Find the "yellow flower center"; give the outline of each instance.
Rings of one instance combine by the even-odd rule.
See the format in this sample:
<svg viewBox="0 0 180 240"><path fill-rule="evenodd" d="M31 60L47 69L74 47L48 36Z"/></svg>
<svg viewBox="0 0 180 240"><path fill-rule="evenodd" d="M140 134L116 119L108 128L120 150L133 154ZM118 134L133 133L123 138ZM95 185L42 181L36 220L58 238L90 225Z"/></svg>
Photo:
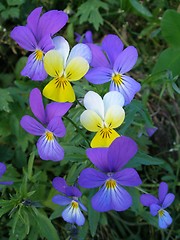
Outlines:
<svg viewBox="0 0 180 240"><path fill-rule="evenodd" d="M112 77L112 79L116 85L120 85L122 82L122 78L121 74L117 73L119 74L114 74Z"/></svg>
<svg viewBox="0 0 180 240"><path fill-rule="evenodd" d="M105 127L100 130L100 134L102 138L110 138L110 136L112 133L112 129L108 127Z"/></svg>
<svg viewBox="0 0 180 240"><path fill-rule="evenodd" d="M108 179L106 182L106 188L108 189L112 188L110 189L114 189L116 186L117 185L115 180L113 179Z"/></svg>
<svg viewBox="0 0 180 240"><path fill-rule="evenodd" d="M72 201L71 204L72 207L76 209L78 208L78 202L74 201Z"/></svg>
<svg viewBox="0 0 180 240"><path fill-rule="evenodd" d="M64 90L67 85L67 81L68 82L67 78L66 78L63 76L59 77L56 78L55 86L56 84L56 88L61 88L61 86Z"/></svg>
<svg viewBox="0 0 180 240"><path fill-rule="evenodd" d="M43 51L42 51L38 49L38 50L35 51L35 56L36 60L41 61L43 57Z"/></svg>
<svg viewBox="0 0 180 240"><path fill-rule="evenodd" d="M46 136L46 138L49 142L50 141L54 139L53 133L51 132L46 132L45 134Z"/></svg>
<svg viewBox="0 0 180 240"><path fill-rule="evenodd" d="M158 213L161 218L164 214L164 210L162 209L161 208L158 212Z"/></svg>

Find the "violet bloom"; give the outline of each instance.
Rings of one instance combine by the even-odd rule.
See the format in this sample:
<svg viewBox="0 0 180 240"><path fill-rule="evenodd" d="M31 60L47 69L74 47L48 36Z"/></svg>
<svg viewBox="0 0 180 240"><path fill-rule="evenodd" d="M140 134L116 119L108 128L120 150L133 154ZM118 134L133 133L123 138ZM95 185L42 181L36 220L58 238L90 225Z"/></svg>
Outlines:
<svg viewBox="0 0 180 240"><path fill-rule="evenodd" d="M126 105L130 103L134 96L140 89L141 85L129 76L125 75L125 73L129 72L133 67L137 61L138 55L136 48L132 46L127 47L123 51L123 44L119 37L115 35L109 34L103 39L101 47L97 46L94 44L88 44L92 52L92 58L91 65L93 68L89 70L85 77L90 83L97 84L102 84L110 81L110 91L118 91L124 96Z"/></svg>
<svg viewBox="0 0 180 240"><path fill-rule="evenodd" d="M32 117L28 115L23 116L20 122L21 126L29 133L36 136L41 136L37 143L37 147L39 155L41 159L46 160L59 161L63 159L64 155L64 151L55 138L56 137L62 137L65 135L66 131L65 127L61 118L69 109L73 105L70 103L60 103L54 102L47 104L46 109L44 109L41 92L36 88L31 91L29 101L31 109L34 115L41 123Z"/></svg>
<svg viewBox="0 0 180 240"><path fill-rule="evenodd" d="M76 33L75 32L76 37L75 41L79 43L85 43L83 44L89 43L93 43L92 32L90 31L86 31L84 35L83 33L82 37L80 34Z"/></svg>
<svg viewBox="0 0 180 240"><path fill-rule="evenodd" d="M143 203L141 204L150 208L150 212L152 216L154 216L158 215L158 217L159 227L163 229L167 228L172 222L172 219L168 212L165 210L164 209L170 206L174 200L175 196L174 194L170 193L168 193L168 186L165 182L161 182L159 186L158 194L158 198L157 198L150 194L142 194L140 198L140 202Z"/></svg>
<svg viewBox="0 0 180 240"><path fill-rule="evenodd" d="M154 133L159 129L156 127L145 127L145 130L149 137L152 137L150 136L154 135Z"/></svg>
<svg viewBox="0 0 180 240"><path fill-rule="evenodd" d="M92 197L92 207L97 211L101 212L105 212L110 210L123 211L129 208L132 204L132 198L130 195L122 186L139 186L142 182L136 170L132 168L121 169L137 152L137 145L131 138L122 136L115 139L112 143L109 148L91 148L87 149L86 153L91 162L101 171L99 171L93 168L88 168L83 170L80 175L78 182L81 187L88 188L94 188L102 186L98 192Z"/></svg>
<svg viewBox="0 0 180 240"><path fill-rule="evenodd" d="M0 180L2 176L6 171L6 165L4 163L0 162ZM0 185L12 185L13 183L13 181L0 181Z"/></svg>
<svg viewBox="0 0 180 240"><path fill-rule="evenodd" d="M62 194L63 195L57 195L52 198L52 200L53 202L62 206L64 206L68 205L62 213L62 216L65 221L73 224L75 223L80 226L84 224L85 220L85 219L80 209L80 208L84 210L85 211L87 211L86 207L77 199L82 195L79 189L75 187L71 186L71 187L67 185L65 180L64 179L60 177L55 177L57 178L54 178L52 183L54 188Z"/></svg>
<svg viewBox="0 0 180 240"><path fill-rule="evenodd" d="M40 16L42 11L42 7L38 7L31 12L27 19L27 26L21 26L15 27L12 31L10 35L12 39L16 41L20 47L24 48L25 50L33 52L28 58L27 64L22 71L21 74L30 78L36 81L41 81L48 77L45 71L43 62L44 54L54 47L51 37L56 33L67 23L68 17L66 13L62 11L54 10L49 11Z"/></svg>

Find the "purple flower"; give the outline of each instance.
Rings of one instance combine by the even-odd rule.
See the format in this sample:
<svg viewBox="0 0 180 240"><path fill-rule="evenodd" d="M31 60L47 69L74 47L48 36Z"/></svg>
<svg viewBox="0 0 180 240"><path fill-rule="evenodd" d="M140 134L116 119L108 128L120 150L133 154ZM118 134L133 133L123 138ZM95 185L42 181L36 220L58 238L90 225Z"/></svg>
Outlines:
<svg viewBox="0 0 180 240"><path fill-rule="evenodd" d="M81 187L88 188L93 188L102 186L98 192L92 197L92 205L95 210L101 212L105 212L110 210L123 211L129 208L132 204L132 198L130 195L122 186L137 186L141 184L141 180L136 170L132 168L121 169L137 152L137 145L132 139L127 137L122 136L115 139L112 143L109 148L93 148L87 149L86 153L91 162L101 171L99 171L93 168L88 168L83 170L80 175L78 182Z"/></svg>
<svg viewBox="0 0 180 240"><path fill-rule="evenodd" d="M59 161L63 159L64 155L64 151L63 149L56 140L55 137L62 137L65 135L66 131L65 127L61 118L69 109L73 105L70 103L58 103L54 102L47 104L46 109L44 109L41 92L36 88L31 91L29 101L31 109L34 115L41 123L32 117L28 115L23 116L20 122L21 126L29 133L37 136L41 136L37 142L37 146L38 152L42 160L46 160Z"/></svg>
<svg viewBox="0 0 180 240"><path fill-rule="evenodd" d="M81 36L80 34L76 33L75 32L76 37L75 41L79 43L86 43L84 44L89 43L93 43L92 32L90 31L86 31L84 35Z"/></svg>
<svg viewBox="0 0 180 240"><path fill-rule="evenodd" d="M6 165L5 164L0 162L0 179L2 176L6 171ZM3 182L5 181L0 181L0 184L3 185L12 185L13 183L13 181L9 181Z"/></svg>
<svg viewBox="0 0 180 240"><path fill-rule="evenodd" d="M145 127L146 132L150 138L158 129L157 127Z"/></svg>
<svg viewBox="0 0 180 240"><path fill-rule="evenodd" d="M57 195L52 198L52 200L53 202L62 206L64 206L68 205L64 210L62 213L62 216L65 221L71 223L75 223L80 226L84 224L85 220L85 219L80 209L80 208L84 210L85 211L87 211L86 207L77 199L82 195L78 188L70 186L67 185L65 180L64 179L60 177L57 177L53 179L53 187L63 195Z"/></svg>
<svg viewBox="0 0 180 240"><path fill-rule="evenodd" d="M10 35L12 39L16 41L20 47L24 48L25 50L33 52L28 58L27 64L22 71L21 74L30 78L33 80L40 81L44 80L47 76L47 73L45 71L43 61L44 54L49 50L54 48L53 42L51 38L54 34L58 32L66 23L68 19L67 14L62 11L54 10L49 11L44 14L41 17L42 7L38 7L31 12L27 19L27 26L21 26L15 27L12 31Z"/></svg>
<svg viewBox="0 0 180 240"><path fill-rule="evenodd" d="M123 51L123 44L119 37L115 35L109 34L103 39L101 47L97 46L94 44L88 44L92 52L92 58L91 65L93 68L89 70L85 76L88 81L94 84L102 84L110 81L110 91L118 91L124 96L125 100L125 104L129 104L134 97L135 93L139 91L141 87L141 85L129 76L125 75L125 73L129 72L133 67L137 61L138 55L136 48L132 46L127 47Z"/></svg>
<svg viewBox="0 0 180 240"><path fill-rule="evenodd" d="M165 210L164 209L170 206L174 200L175 196L174 194L170 193L168 193L168 186L165 182L161 182L159 186L158 194L158 198L157 198L150 194L142 194L140 198L140 202L143 203L141 204L150 208L150 212L152 216L156 216L158 214L159 227L163 229L167 228L172 222L172 219L168 212Z"/></svg>

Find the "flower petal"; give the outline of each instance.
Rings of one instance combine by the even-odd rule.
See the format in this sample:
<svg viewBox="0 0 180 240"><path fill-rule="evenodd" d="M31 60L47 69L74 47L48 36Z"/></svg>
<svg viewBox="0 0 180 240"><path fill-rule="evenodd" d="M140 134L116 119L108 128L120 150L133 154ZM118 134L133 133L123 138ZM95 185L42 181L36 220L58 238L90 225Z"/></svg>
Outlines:
<svg viewBox="0 0 180 240"><path fill-rule="evenodd" d="M104 50L108 57L112 66L113 66L114 63L118 56L122 51L124 46L123 43L118 36L111 34L109 34L103 39L102 44L102 49Z"/></svg>
<svg viewBox="0 0 180 240"><path fill-rule="evenodd" d="M167 211L164 210L163 212L163 216L159 216L159 227L163 229L165 229L172 223L172 219L170 215Z"/></svg>
<svg viewBox="0 0 180 240"><path fill-rule="evenodd" d="M88 188L95 188L100 186L103 185L108 177L107 175L92 168L87 168L83 170L82 171L78 179L78 183L81 187Z"/></svg>
<svg viewBox="0 0 180 240"><path fill-rule="evenodd" d="M150 206L150 205L155 204L157 204L159 201L157 198L150 194L142 194L140 197L140 201L143 206L151 207Z"/></svg>
<svg viewBox="0 0 180 240"><path fill-rule="evenodd" d="M57 36L53 38L53 42L55 47L55 51L56 50L59 52L63 59L64 65L66 64L66 61L69 54L70 49L69 44L66 39L60 36Z"/></svg>
<svg viewBox="0 0 180 240"><path fill-rule="evenodd" d="M158 211L162 208L157 204L151 204L150 207L150 212L152 216L156 216L158 213Z"/></svg>
<svg viewBox="0 0 180 240"><path fill-rule="evenodd" d="M51 140L47 140L46 136L44 135L40 137L37 143L38 152L41 159L44 160L61 161L64 157L64 150L55 139Z"/></svg>
<svg viewBox="0 0 180 240"><path fill-rule="evenodd" d="M78 57L82 57L84 59L89 63L90 63L92 58L92 54L90 49L86 44L80 43L78 44L76 44L72 49L68 58L67 64L74 58Z"/></svg>
<svg viewBox="0 0 180 240"><path fill-rule="evenodd" d="M66 132L66 129L62 120L61 117L57 116L57 117L52 118L49 123L47 127L47 129L53 133L56 137L61 137L65 136Z"/></svg>
<svg viewBox="0 0 180 240"><path fill-rule="evenodd" d="M113 66L114 71L119 73L123 74L130 71L132 69L136 62L138 58L138 54L136 48L132 46L129 46L120 53L114 63L114 68Z"/></svg>
<svg viewBox="0 0 180 240"><path fill-rule="evenodd" d="M52 50L48 51L45 55L44 60L44 67L46 71L50 76L55 77L61 77L63 73L63 58L57 50Z"/></svg>
<svg viewBox="0 0 180 240"><path fill-rule="evenodd" d="M29 15L27 19L27 26L33 33L35 37L37 36L38 32L38 24L41 12L42 12L42 7L37 7L39 8L35 8Z"/></svg>
<svg viewBox="0 0 180 240"><path fill-rule="evenodd" d="M91 110L85 110L81 115L80 117L80 121L83 126L84 127L89 131L95 132L99 131L99 130L103 123L102 119L101 119L97 113Z"/></svg>
<svg viewBox="0 0 180 240"><path fill-rule="evenodd" d="M89 148L86 150L86 154L87 156L94 165L99 169L104 172L108 172L109 171L108 164L107 156L108 148Z"/></svg>
<svg viewBox="0 0 180 240"><path fill-rule="evenodd" d="M138 149L137 144L131 138L123 136L116 138L112 143L109 148L108 155L109 169L110 167L111 171L115 172L117 171L125 165L136 153Z"/></svg>
<svg viewBox="0 0 180 240"><path fill-rule="evenodd" d="M55 177L52 182L53 187L58 191L61 193L64 193L65 195L65 190L68 185L67 184L64 178L59 177Z"/></svg>
<svg viewBox="0 0 180 240"><path fill-rule="evenodd" d="M125 117L125 113L124 109L120 106L116 105L109 107L105 115L105 122L107 125L108 126L112 128L116 128L120 126L123 122Z"/></svg>
<svg viewBox="0 0 180 240"><path fill-rule="evenodd" d="M82 196L82 194L79 189L73 186L67 186L67 188L65 190L65 194L68 196L77 197L78 198Z"/></svg>
<svg viewBox="0 0 180 240"><path fill-rule="evenodd" d="M105 147L109 147L112 142L118 137L119 137L119 135L115 130L108 128L102 128L102 129L98 131L94 137L91 142L91 146L92 148Z"/></svg>
<svg viewBox="0 0 180 240"><path fill-rule="evenodd" d="M124 98L122 94L116 91L113 91L106 93L103 98L103 100L105 112L106 113L109 108L114 105L117 105L123 107L124 105Z"/></svg>
<svg viewBox="0 0 180 240"><path fill-rule="evenodd" d="M168 187L167 183L163 182L161 182L159 186L158 195L159 199L161 203L162 204L168 192Z"/></svg>
<svg viewBox="0 0 180 240"><path fill-rule="evenodd" d="M38 44L38 48L39 48L45 53L52 49L54 49L54 46L53 41L49 35L46 35L42 38L41 38L40 42Z"/></svg>
<svg viewBox="0 0 180 240"><path fill-rule="evenodd" d="M37 60L36 58L36 54L34 51L28 58L26 65L21 72L21 75L24 76L28 77L32 80L39 81L43 81L46 77L47 79L47 74L44 68L43 58L42 60Z"/></svg>
<svg viewBox="0 0 180 240"><path fill-rule="evenodd" d="M135 169L131 168L127 168L123 170L121 170L121 171L114 174L113 177L120 185L127 186L137 186L141 184L142 184L142 182L139 176L139 175Z"/></svg>
<svg viewBox="0 0 180 240"><path fill-rule="evenodd" d="M12 31L11 30L10 37L17 42L19 46L28 51L34 51L36 49L37 45L36 39L35 38L33 34L29 28L24 26L17 26L19 27L15 27Z"/></svg>
<svg viewBox="0 0 180 240"><path fill-rule="evenodd" d="M73 200L65 196L57 195L52 198L52 202L53 202L62 206L67 205Z"/></svg>
<svg viewBox="0 0 180 240"><path fill-rule="evenodd" d="M93 68L89 70L87 74L86 73L85 77L90 83L97 84L101 84L111 81L112 71L111 69L103 67L96 67L98 68Z"/></svg>
<svg viewBox="0 0 180 240"><path fill-rule="evenodd" d="M6 165L4 163L0 162L0 179L2 176L6 171Z"/></svg>
<svg viewBox="0 0 180 240"><path fill-rule="evenodd" d="M38 88L34 88L30 93L29 101L30 105L30 107L35 117L37 118L44 124L46 123L46 119L44 107L42 99L42 96L40 90Z"/></svg>
<svg viewBox="0 0 180 240"><path fill-rule="evenodd" d="M103 119L104 119L104 106L103 101L100 95L95 92L91 91L90 91L86 93L84 97L84 105L87 110L91 110L95 112Z"/></svg>
<svg viewBox="0 0 180 240"><path fill-rule="evenodd" d="M36 120L30 116L26 115L24 116L23 116L20 122L21 127L26 131L31 134L37 136L42 136L40 135L44 134L45 130L44 126L41 124Z"/></svg>
<svg viewBox="0 0 180 240"><path fill-rule="evenodd" d="M82 213L79 208L80 207L76 208L73 208L71 205L71 204L62 212L62 216L65 221L71 223L75 223L80 226L84 224L85 220L85 219Z"/></svg>
<svg viewBox="0 0 180 240"><path fill-rule="evenodd" d="M174 200L175 199L175 195L171 193L168 193L164 199L163 203L162 204L162 208L166 208L170 206Z"/></svg>
<svg viewBox="0 0 180 240"><path fill-rule="evenodd" d="M43 95L47 98L57 102L74 102L75 100L75 94L73 89L69 81L66 81L66 82L62 84L55 78L49 82L45 87L43 90Z"/></svg>
<svg viewBox="0 0 180 240"><path fill-rule="evenodd" d="M79 80L86 74L89 69L89 65L87 61L84 58L80 57L74 57L74 58L70 60L70 61L67 65L67 66L65 70L65 77L70 81L75 81Z"/></svg>
<svg viewBox="0 0 180 240"><path fill-rule="evenodd" d="M0 185L12 185L13 183L13 181L7 181L3 182L5 181L1 182L0 180Z"/></svg>

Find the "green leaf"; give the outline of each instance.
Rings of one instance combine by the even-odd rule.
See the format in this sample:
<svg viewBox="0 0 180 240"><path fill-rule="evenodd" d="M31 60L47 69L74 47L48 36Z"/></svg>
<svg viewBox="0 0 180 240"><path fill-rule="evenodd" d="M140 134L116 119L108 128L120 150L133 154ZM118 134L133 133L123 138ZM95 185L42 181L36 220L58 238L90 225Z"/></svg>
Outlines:
<svg viewBox="0 0 180 240"><path fill-rule="evenodd" d="M174 10L167 10L164 14L161 23L162 34L166 41L173 47L180 47L180 13L179 13Z"/></svg>
<svg viewBox="0 0 180 240"><path fill-rule="evenodd" d="M152 14L149 10L136 0L129 0L129 1L131 5L136 11L142 15L142 16L146 17L150 18L148 17L152 17Z"/></svg>
<svg viewBox="0 0 180 240"><path fill-rule="evenodd" d="M15 5L19 6L22 5L25 1L26 0L7 0L7 4L10 6L17 6Z"/></svg>
<svg viewBox="0 0 180 240"><path fill-rule="evenodd" d="M12 102L13 102L13 100L8 90L9 89L4 89L0 88L0 111L10 112L9 103Z"/></svg>

